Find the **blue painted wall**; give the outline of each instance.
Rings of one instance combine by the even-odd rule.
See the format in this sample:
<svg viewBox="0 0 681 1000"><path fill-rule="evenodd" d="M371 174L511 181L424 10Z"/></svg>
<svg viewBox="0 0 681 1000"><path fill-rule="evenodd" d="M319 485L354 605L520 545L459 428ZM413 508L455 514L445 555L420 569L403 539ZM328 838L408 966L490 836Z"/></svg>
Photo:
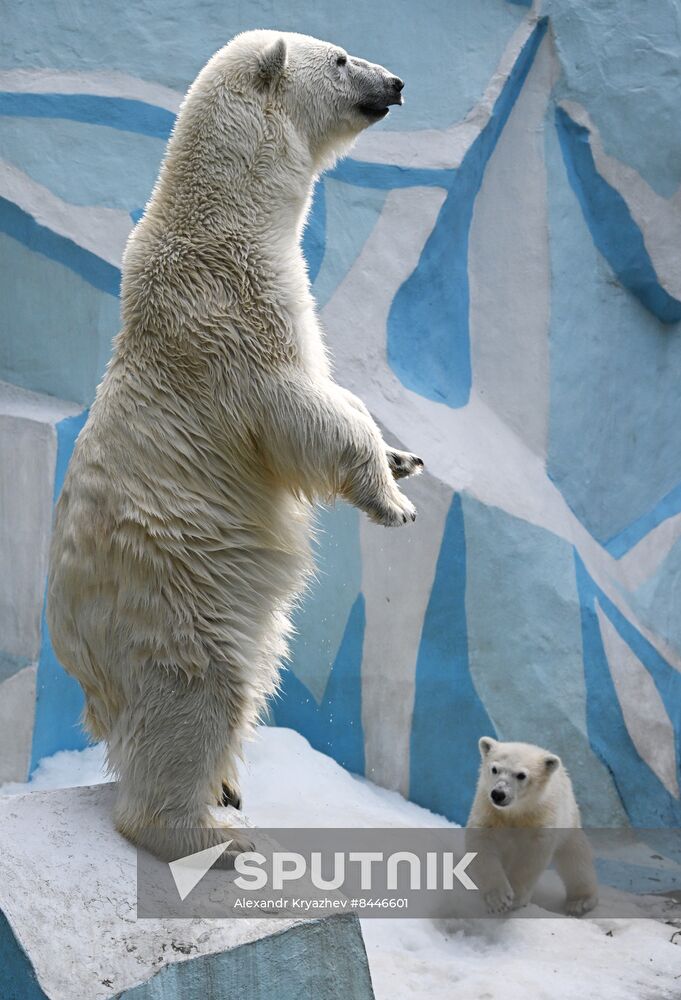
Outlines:
<svg viewBox="0 0 681 1000"><path fill-rule="evenodd" d="M627 231L621 231L621 202L602 202L597 212L585 212L578 182L571 179L569 145L563 144L565 116L560 112L546 130L546 156L551 175L548 197L552 283L551 336L551 430L548 461L549 473L581 520L599 541L606 544L651 511L678 484L681 467L681 440L677 432L678 404L677 375L681 361L681 342L677 325L666 323L617 278L628 265L618 257L610 263L598 247L607 239L603 231L612 223L607 242L614 255L636 254ZM585 145L583 137L571 141L573 145ZM637 245L642 248L640 233L636 229Z"/></svg>

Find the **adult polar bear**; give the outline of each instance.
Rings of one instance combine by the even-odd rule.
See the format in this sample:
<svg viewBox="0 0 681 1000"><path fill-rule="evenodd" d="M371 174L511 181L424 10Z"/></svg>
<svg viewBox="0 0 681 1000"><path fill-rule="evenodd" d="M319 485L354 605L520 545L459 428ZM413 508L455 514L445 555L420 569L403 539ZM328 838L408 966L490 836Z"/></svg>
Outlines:
<svg viewBox="0 0 681 1000"><path fill-rule="evenodd" d="M48 586L48 621L55 652L86 692L85 724L94 738L107 740L109 766L120 781L115 816L119 831L163 858L203 849L216 822L208 808L220 798L223 781L236 797L235 757L275 684L289 626L288 613L312 567L308 528L313 500L341 495L382 525L402 525L416 514L394 479L420 470L420 458L387 447L363 403L332 380L299 243L315 179L368 126L401 101L402 82L383 68L350 56L334 45L296 34L254 30L238 36L212 58L192 86L183 105L152 197L125 250L122 287L122 332L71 461L56 513ZM235 850L245 845L233 832Z"/></svg>

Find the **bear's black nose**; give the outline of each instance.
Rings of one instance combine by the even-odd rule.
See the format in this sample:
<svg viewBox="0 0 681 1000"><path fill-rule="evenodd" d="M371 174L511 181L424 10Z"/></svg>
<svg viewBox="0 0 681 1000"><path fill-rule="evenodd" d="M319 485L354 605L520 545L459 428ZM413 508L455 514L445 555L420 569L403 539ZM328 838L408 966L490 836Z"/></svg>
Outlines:
<svg viewBox="0 0 681 1000"><path fill-rule="evenodd" d="M491 793L491 797L494 803L498 804L504 801L506 796L504 792L498 789L493 789Z"/></svg>
<svg viewBox="0 0 681 1000"><path fill-rule="evenodd" d="M404 87L404 82L399 78L393 77L391 81L392 86L397 92L401 92Z"/></svg>

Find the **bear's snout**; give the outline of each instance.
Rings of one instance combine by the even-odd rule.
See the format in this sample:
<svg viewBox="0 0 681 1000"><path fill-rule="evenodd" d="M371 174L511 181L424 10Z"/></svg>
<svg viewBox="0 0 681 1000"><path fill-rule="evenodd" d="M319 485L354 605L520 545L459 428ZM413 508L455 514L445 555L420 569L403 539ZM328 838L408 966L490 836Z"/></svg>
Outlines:
<svg viewBox="0 0 681 1000"><path fill-rule="evenodd" d="M492 800L495 805L502 805L506 803L507 796L505 791L499 788L495 788L491 790L490 796Z"/></svg>
<svg viewBox="0 0 681 1000"><path fill-rule="evenodd" d="M365 63L361 60L353 60L357 65L361 75L360 89L362 93L362 97L358 105L360 111L373 122L387 116L390 106L399 105L403 103L402 92L405 85L403 80L384 68Z"/></svg>
<svg viewBox="0 0 681 1000"><path fill-rule="evenodd" d="M398 77L393 75L389 75L381 81L382 98L388 106L393 105L401 105L403 102L402 92L404 88L404 81Z"/></svg>

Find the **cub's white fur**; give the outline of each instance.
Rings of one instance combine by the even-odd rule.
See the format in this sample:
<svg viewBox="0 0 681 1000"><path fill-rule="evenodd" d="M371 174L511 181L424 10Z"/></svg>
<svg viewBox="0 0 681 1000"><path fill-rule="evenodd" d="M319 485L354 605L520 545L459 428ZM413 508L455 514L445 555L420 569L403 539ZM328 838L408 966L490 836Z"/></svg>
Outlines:
<svg viewBox="0 0 681 1000"><path fill-rule="evenodd" d="M125 251L122 288L122 328L85 428L79 437L56 513L49 574L48 621L57 656L86 692L85 721L94 738L107 740L109 763L120 784L115 819L120 832L163 857L205 847L203 829L215 825L208 808L219 799L223 781L236 796L235 756L277 681L293 598L302 591L311 568L309 536L311 505L319 498L344 497L384 526L402 525L416 514L394 481L423 465L415 456L388 448L363 403L333 381L299 243L316 176L366 127L400 102L401 81L379 67L348 56L336 46L303 36L257 31L241 34L212 58L187 93L151 200Z"/></svg>
<svg viewBox="0 0 681 1000"><path fill-rule="evenodd" d="M570 778L559 757L539 747L523 743L500 742L484 736L479 742L481 765L477 789L468 822L466 837L468 848L480 852L477 883L484 894L488 909L493 912L502 912L528 904L538 879L552 861L565 886L567 895L566 910L570 915L580 915L594 908L598 903L597 883L589 843L581 828L581 821Z"/></svg>

